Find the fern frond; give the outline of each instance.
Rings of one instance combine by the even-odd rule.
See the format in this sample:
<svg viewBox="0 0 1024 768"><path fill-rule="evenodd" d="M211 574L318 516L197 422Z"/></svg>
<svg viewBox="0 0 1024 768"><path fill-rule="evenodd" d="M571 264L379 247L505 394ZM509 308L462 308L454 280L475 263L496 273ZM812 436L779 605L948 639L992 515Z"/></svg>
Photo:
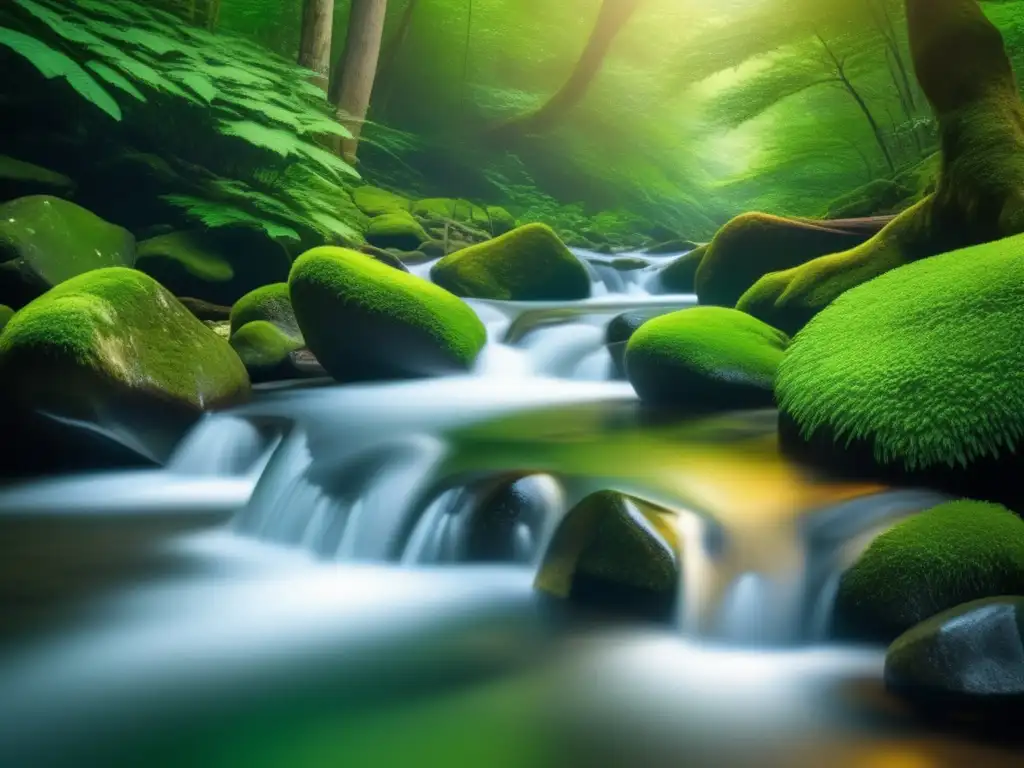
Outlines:
<svg viewBox="0 0 1024 768"><path fill-rule="evenodd" d="M0 27L0 45L7 47L26 59L47 79L61 77L87 101L100 109L117 121L122 119L121 108L108 92L78 64L66 55L37 39L4 27Z"/></svg>
<svg viewBox="0 0 1024 768"><path fill-rule="evenodd" d="M139 101L143 102L147 101L146 97L130 82L125 77L103 62L93 60L86 63L86 67L91 70L103 80L133 97Z"/></svg>

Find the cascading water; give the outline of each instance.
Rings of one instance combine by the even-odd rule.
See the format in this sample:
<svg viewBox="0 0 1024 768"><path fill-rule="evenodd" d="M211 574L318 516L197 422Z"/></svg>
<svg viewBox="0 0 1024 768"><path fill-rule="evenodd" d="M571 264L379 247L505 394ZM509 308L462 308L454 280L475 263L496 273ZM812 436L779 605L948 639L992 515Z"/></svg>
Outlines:
<svg viewBox="0 0 1024 768"><path fill-rule="evenodd" d="M629 758L618 762L608 750L580 765L665 765L642 750L661 743L673 766L760 765L766 749L778 749L788 767L826 765L831 746L855 738L870 758L889 748L895 730L877 734L849 714L821 705L822 692L852 678L879 677L881 656L824 646L838 575L880 530L942 499L934 493L835 483L808 475L779 456L771 410L697 418L653 414L640 407L630 385L618 376L604 338L609 321L625 312L661 313L695 306L695 296L659 294L656 273L666 257L649 257L647 267L619 272L609 257L580 252L595 279L591 300L555 303L470 302L486 325L490 341L471 375L340 388L323 381L266 389L244 407L204 418L183 442L164 470L124 471L33 482L0 490L0 588L8 606L0 622L29 637L52 619L47 609L74 598L87 607L67 613L48 641L0 659L0 754L12 765L115 765L127 731L168 735L153 748L161 758L191 738L206 745L208 720L261 705L253 721L237 714L244 738L288 717L276 709L282 693L321 707L327 687L332 702L354 707L342 720L359 723L338 748L347 754L356 735L378 733L368 765L407 764L415 751L392 759L379 753L411 737L406 715L373 714L373 700L404 713L404 698L429 690L436 699L467 676L515 672L515 684L495 700L467 700L440 722L431 714L422 731L494 721L542 731L535 718L580 731L584 753L602 731L631 734ZM533 576L564 515L581 499L598 490L616 490L673 513L681 544L676 638L652 637L641 628L582 644L554 636L531 591ZM737 716L757 737L754 751L732 738ZM297 747L280 725L274 737L287 744L286 765ZM61 740L48 738L54 717L61 721ZM819 752L805 753L810 735L822 742ZM254 763L238 755L214 766ZM929 734L929 746L953 748Z"/></svg>

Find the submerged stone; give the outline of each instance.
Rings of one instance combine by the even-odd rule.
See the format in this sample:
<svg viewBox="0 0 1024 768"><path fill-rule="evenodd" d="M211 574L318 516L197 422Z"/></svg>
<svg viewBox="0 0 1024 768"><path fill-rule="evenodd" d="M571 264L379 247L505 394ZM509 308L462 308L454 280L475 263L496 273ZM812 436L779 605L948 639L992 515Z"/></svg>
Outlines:
<svg viewBox="0 0 1024 768"><path fill-rule="evenodd" d="M477 505L469 522L466 538L466 561L498 563L529 562L533 553L528 547L543 522L548 507L539 484L540 476L528 476L501 481L484 494Z"/></svg>
<svg viewBox="0 0 1024 768"><path fill-rule="evenodd" d="M107 222L75 204L59 198L41 195L22 198L0 205L0 301L18 308L64 281L92 270L110 267L131 267L135 262L135 240L127 230Z"/></svg>
<svg viewBox="0 0 1024 768"><path fill-rule="evenodd" d="M887 689L930 713L956 717L980 715L999 719L1024 717L1024 597L994 597L961 605L924 621L896 639L887 653L884 676Z"/></svg>
<svg viewBox="0 0 1024 768"><path fill-rule="evenodd" d="M551 596L582 605L631 614L640 614L667 620L674 611L680 587L680 542L669 512L616 492L603 491L588 496L566 514L550 543L535 581L535 588Z"/></svg>

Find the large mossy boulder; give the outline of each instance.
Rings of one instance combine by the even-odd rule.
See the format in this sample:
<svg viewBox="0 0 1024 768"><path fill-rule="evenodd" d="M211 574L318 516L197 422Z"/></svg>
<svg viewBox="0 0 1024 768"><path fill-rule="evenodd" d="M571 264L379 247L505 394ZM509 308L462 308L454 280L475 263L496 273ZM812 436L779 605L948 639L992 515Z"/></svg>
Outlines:
<svg viewBox="0 0 1024 768"><path fill-rule="evenodd" d="M0 203L27 196L40 195L53 195L59 197L66 197L72 194L76 185L71 179L64 175L37 165L4 155L0 155Z"/></svg>
<svg viewBox="0 0 1024 768"><path fill-rule="evenodd" d="M671 514L640 500L612 491L602 491L586 497L570 510L560 524L544 556L535 581L535 588L550 596L577 604L611 611L645 615L664 620L672 616L680 589L680 543L677 531L670 521Z"/></svg>
<svg viewBox="0 0 1024 768"><path fill-rule="evenodd" d="M873 238L859 246L763 277L742 296L736 307L788 332L795 332L846 291L894 269L926 257L1024 232L1024 113L1015 78L1000 32L986 17L975 0L907 0L909 37L917 76L938 120L942 147L942 170L934 192L901 214Z"/></svg>
<svg viewBox="0 0 1024 768"><path fill-rule="evenodd" d="M502 236L448 255L431 268L431 277L435 283L457 295L469 298L527 301L583 299L590 296L591 284L588 271L548 226L540 224L529 224L511 231Z"/></svg>
<svg viewBox="0 0 1024 768"><path fill-rule="evenodd" d="M134 269L107 268L71 278L29 304L15 315L0 334L0 390L6 439L19 448L5 459L5 471L89 466L114 453L159 462L166 458L175 443L201 412L240 403L249 396L249 380L243 365L230 346L193 315L153 279Z"/></svg>
<svg viewBox="0 0 1024 768"><path fill-rule="evenodd" d="M411 203L408 199L394 193L372 186L362 186L351 191L352 199L357 208L371 218L391 213L406 212L410 210Z"/></svg>
<svg viewBox="0 0 1024 768"><path fill-rule="evenodd" d="M245 227L225 227L172 232L139 243L136 267L157 280L177 296L194 298L229 306L257 287L286 281L291 262L283 246L271 239L261 230Z"/></svg>
<svg viewBox="0 0 1024 768"><path fill-rule="evenodd" d="M708 245L701 245L675 259L661 269L658 274L658 282L663 292L669 293L688 294L694 293L696 289L696 275L708 250Z"/></svg>
<svg viewBox="0 0 1024 768"><path fill-rule="evenodd" d="M135 240L127 230L103 220L80 206L56 197L40 195L22 198L0 205L0 301L17 309L60 283L91 270L109 267L131 267L135 262Z"/></svg>
<svg viewBox="0 0 1024 768"><path fill-rule="evenodd" d="M1015 373L1024 369L1024 235L923 260L890 272L841 296L797 335L778 372L776 391L781 413L781 434L785 448L808 460L854 474L933 485L966 495L1015 503L1024 493L1018 480L1023 464L1019 455L1024 429L1024 380Z"/></svg>
<svg viewBox="0 0 1024 768"><path fill-rule="evenodd" d="M951 719L984 718L1001 724L1018 723L1024 714L1024 596L1002 596L967 603L928 619L899 637L888 650L883 676L887 690L927 713Z"/></svg>
<svg viewBox="0 0 1024 768"><path fill-rule="evenodd" d="M295 365L295 354L304 348L304 342L301 336L291 335L283 331L279 325L265 320L254 320L245 324L232 333L229 342L245 366L251 380L255 383L301 378L305 375Z"/></svg>
<svg viewBox="0 0 1024 768"><path fill-rule="evenodd" d="M732 219L719 230L703 252L695 273L693 288L703 305L733 307L744 293L766 274L800 265L822 256L844 250L865 242L880 231L891 220L885 217L835 221L819 221L788 219L761 213L746 213ZM680 264L680 283L687 270Z"/></svg>
<svg viewBox="0 0 1024 768"><path fill-rule="evenodd" d="M775 375L790 340L785 334L741 312L717 307L698 307L657 317L641 325L632 336L626 348L625 365L628 378L642 400L650 403L698 410L768 406L772 404Z"/></svg>
<svg viewBox="0 0 1024 768"><path fill-rule="evenodd" d="M288 284L283 282L260 287L242 297L231 309L230 317L232 334L248 323L259 321L270 322L279 328L283 333L301 340L301 334L291 301Z"/></svg>
<svg viewBox="0 0 1024 768"><path fill-rule="evenodd" d="M416 219L406 212L397 212L378 216L372 219L365 233L366 241L372 245L383 249L394 248L404 251L415 251L421 244L431 238Z"/></svg>
<svg viewBox="0 0 1024 768"><path fill-rule="evenodd" d="M418 277L398 271L354 250L323 246L307 252L295 260L289 280L290 295L299 325L310 350L333 377L343 382L420 377L469 370L486 341L486 329L470 307L451 293Z"/></svg>
<svg viewBox="0 0 1024 768"><path fill-rule="evenodd" d="M840 639L890 642L916 625L943 611L973 600L1004 595L1024 594L1024 521L1003 506L972 501L955 501L938 506L900 523L878 537L840 579L832 620L832 635Z"/></svg>

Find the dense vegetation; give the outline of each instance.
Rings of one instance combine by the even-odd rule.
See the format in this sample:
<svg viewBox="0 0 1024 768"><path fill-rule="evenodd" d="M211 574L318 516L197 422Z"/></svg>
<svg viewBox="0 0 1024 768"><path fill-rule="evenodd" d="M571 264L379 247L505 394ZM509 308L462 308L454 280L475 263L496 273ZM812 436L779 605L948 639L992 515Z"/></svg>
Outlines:
<svg viewBox="0 0 1024 768"><path fill-rule="evenodd" d="M357 169L370 182L416 197L458 197L507 207L521 222L544 221L570 242L628 244L677 236L707 240L731 214L754 209L781 215L841 217L898 211L920 196L934 176L937 130L907 51L903 4L898 0L671 2L667 0L491 0L392 1L388 6L377 73ZM165 0L143 4L122 0L13 0L0 11L0 60L8 73L1 96L12 119L3 125L3 152L72 177L87 207L132 228L200 221L209 226L246 222L293 243L347 242L365 229L365 220L343 192L356 173L331 147L348 134L309 71L296 66L303 21L303 0ZM1024 57L1024 2L983 2L1015 58ZM351 0L335 0L331 59L344 50Z"/></svg>

